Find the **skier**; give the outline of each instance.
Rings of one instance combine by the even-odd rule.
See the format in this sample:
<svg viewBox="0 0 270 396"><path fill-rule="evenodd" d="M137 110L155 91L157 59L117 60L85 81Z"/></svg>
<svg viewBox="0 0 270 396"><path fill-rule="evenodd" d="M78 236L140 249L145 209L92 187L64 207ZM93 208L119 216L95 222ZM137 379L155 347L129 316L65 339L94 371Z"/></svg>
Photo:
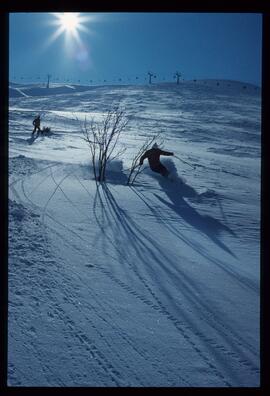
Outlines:
<svg viewBox="0 0 270 396"><path fill-rule="evenodd" d="M152 148L148 150L144 153L140 159L140 163L138 164L142 165L145 158L148 158L149 165L152 171L159 173L164 177L168 177L169 173L170 173L166 167L160 162L160 155L171 156L175 155L174 154L173 152L169 152L161 150L158 146L156 142L152 147Z"/></svg>
<svg viewBox="0 0 270 396"><path fill-rule="evenodd" d="M34 129L32 133L33 136L37 129L39 134L40 131L41 133L40 124L40 115L38 115L33 121Z"/></svg>

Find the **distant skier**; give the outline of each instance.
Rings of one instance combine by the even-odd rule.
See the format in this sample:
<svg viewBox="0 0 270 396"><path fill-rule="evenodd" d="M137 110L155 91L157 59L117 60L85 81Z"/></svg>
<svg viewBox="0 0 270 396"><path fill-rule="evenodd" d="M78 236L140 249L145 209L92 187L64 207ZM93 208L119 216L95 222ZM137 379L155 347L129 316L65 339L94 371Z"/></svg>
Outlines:
<svg viewBox="0 0 270 396"><path fill-rule="evenodd" d="M39 134L40 131L41 133L40 124L40 115L38 115L33 121L34 129L32 133L33 136L37 129Z"/></svg>
<svg viewBox="0 0 270 396"><path fill-rule="evenodd" d="M142 165L144 160L144 159L148 158L149 165L152 171L159 173L164 177L168 177L169 173L170 173L166 167L160 162L160 155L171 156L175 155L174 154L173 152L169 152L161 150L156 143L152 146L152 148L148 150L144 153L140 159L140 165Z"/></svg>

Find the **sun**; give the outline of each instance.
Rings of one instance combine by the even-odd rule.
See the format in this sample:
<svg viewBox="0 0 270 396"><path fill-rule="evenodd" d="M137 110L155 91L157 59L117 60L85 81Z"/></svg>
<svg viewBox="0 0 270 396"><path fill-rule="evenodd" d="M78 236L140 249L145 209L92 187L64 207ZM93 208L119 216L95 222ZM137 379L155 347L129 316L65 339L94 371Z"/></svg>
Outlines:
<svg viewBox="0 0 270 396"><path fill-rule="evenodd" d="M79 13L67 13L60 14L58 18L59 18L59 22L60 26L64 31L69 32L76 32L78 29L80 24L80 20Z"/></svg>
<svg viewBox="0 0 270 396"><path fill-rule="evenodd" d="M60 13L51 13L55 18L48 23L57 27L55 31L47 40L47 45L49 45L53 42L60 36L65 33L66 43L71 42L74 40L81 45L80 32L84 32L88 34L91 32L85 25L94 20L94 17L91 15L87 15L79 13L67 12Z"/></svg>
<svg viewBox="0 0 270 396"><path fill-rule="evenodd" d="M53 13L48 13L46 24L53 28L51 32L44 41L41 50L45 51L57 40L62 37L62 40L58 44L63 46L63 52L65 55L65 59L72 61L76 61L81 69L85 70L92 65L92 59L90 55L90 45L91 47L90 37L96 34L92 26L101 19L94 13L63 12Z"/></svg>

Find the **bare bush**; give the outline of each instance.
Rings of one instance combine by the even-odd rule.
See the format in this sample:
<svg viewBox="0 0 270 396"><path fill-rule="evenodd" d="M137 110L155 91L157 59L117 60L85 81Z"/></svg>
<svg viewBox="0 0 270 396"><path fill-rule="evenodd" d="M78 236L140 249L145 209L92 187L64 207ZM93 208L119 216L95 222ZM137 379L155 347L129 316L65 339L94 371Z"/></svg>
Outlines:
<svg viewBox="0 0 270 396"><path fill-rule="evenodd" d="M125 116L125 111L121 109L119 104L115 105L105 114L100 122L96 121L93 117L89 122L85 119L82 127L84 139L88 144L90 149L95 181L104 182L106 178L106 172L107 164L114 159L120 156L126 149L124 148L117 150L117 145L121 133L125 128L130 120Z"/></svg>

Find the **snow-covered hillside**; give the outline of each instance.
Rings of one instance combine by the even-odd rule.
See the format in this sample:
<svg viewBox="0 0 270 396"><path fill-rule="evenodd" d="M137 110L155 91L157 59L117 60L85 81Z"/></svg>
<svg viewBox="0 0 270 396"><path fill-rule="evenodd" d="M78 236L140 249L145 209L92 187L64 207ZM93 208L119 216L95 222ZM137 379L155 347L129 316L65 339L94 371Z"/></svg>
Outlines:
<svg viewBox="0 0 270 396"><path fill-rule="evenodd" d="M9 296L8 383L12 386L35 386L230 387L255 387L260 385L259 323L260 243L260 89L251 85L230 81L203 81L145 86L53 86L50 90L40 86L10 85L9 144ZM127 151L109 165L107 182L97 185L93 179L89 148L83 139L80 122L93 116L98 119L117 101L123 106L130 121L119 142ZM146 167L132 187L125 185L133 156L145 140L159 132L165 150L172 151L187 164L174 157L161 157L161 161L172 171L174 181L169 181ZM41 126L51 127L52 135L31 139L32 121L37 114L41 114Z"/></svg>

